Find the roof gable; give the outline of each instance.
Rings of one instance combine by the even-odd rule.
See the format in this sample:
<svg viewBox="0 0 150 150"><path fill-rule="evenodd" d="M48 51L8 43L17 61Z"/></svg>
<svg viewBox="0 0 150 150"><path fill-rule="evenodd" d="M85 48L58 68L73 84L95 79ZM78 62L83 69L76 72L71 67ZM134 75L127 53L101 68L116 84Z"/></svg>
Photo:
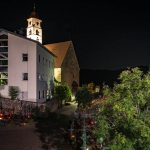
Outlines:
<svg viewBox="0 0 150 150"><path fill-rule="evenodd" d="M44 45L45 47L55 55L57 56L55 60L55 67L57 68L61 68L61 66L66 55L71 43L73 42L69 41L64 41L66 42L61 42L57 43L49 44Z"/></svg>
<svg viewBox="0 0 150 150"><path fill-rule="evenodd" d="M71 64L73 68L76 67L76 69L80 69L78 61L74 47L72 42L71 42L67 52L66 53L64 60L62 64L63 66L65 64L66 66L66 62L68 65L68 62L70 66Z"/></svg>

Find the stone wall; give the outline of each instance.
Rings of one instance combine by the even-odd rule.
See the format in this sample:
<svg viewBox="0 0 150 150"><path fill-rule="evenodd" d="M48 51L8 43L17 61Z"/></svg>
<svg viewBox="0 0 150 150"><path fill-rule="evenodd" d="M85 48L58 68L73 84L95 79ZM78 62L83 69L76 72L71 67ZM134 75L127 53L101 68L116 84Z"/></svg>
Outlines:
<svg viewBox="0 0 150 150"><path fill-rule="evenodd" d="M67 83L71 89L72 88L72 84L74 80L79 86L79 70L80 70L77 58L76 57L75 51L73 45L70 45L70 46L64 59L62 66L62 83Z"/></svg>

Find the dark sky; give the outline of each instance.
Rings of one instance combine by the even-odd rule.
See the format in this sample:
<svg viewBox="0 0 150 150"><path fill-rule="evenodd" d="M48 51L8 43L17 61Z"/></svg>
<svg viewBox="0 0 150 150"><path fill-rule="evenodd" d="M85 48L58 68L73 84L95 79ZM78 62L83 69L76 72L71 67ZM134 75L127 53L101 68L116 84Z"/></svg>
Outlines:
<svg viewBox="0 0 150 150"><path fill-rule="evenodd" d="M43 26L43 33L44 43L48 43L57 42L63 41L71 39L74 44L79 62L81 68L98 69L115 69L132 66L150 65L150 11L149 4L144 2L128 3L126 1L122 2L117 1L113 2L100 2L88 1L88 0L80 2L77 1L45 0L4 0L0 4L1 7L0 12L0 27L7 29L11 31L14 31L20 28L26 28L27 24L26 19L30 14L33 8L33 3L36 2L36 9L40 17L43 21L42 28Z"/></svg>

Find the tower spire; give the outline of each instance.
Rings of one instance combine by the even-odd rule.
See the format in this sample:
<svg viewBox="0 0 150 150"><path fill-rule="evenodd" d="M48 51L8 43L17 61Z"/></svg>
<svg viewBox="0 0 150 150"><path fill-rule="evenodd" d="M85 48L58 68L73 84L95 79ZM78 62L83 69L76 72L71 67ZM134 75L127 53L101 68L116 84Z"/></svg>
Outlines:
<svg viewBox="0 0 150 150"><path fill-rule="evenodd" d="M35 18L39 19L39 17L36 11L36 6L34 2L33 9L30 16L29 17L29 18L33 17L31 18Z"/></svg>
<svg viewBox="0 0 150 150"><path fill-rule="evenodd" d="M33 11L37 10L36 9L36 6L34 2Z"/></svg>

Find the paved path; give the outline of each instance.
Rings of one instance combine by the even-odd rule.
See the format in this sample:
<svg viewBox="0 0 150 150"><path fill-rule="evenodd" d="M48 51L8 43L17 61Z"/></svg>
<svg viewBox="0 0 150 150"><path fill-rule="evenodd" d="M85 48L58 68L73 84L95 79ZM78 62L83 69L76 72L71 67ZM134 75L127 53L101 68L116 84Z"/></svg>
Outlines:
<svg viewBox="0 0 150 150"><path fill-rule="evenodd" d="M64 106L63 107L60 111L60 113L68 116L72 116L77 108L77 104L73 102L70 104L72 105Z"/></svg>
<svg viewBox="0 0 150 150"><path fill-rule="evenodd" d="M20 127L19 126L13 127L4 127L0 129L0 150L41 150L41 141L39 139L38 134L39 133L35 132L35 127L32 125L29 125Z"/></svg>
<svg viewBox="0 0 150 150"><path fill-rule="evenodd" d="M0 150L72 150L71 145L67 144L64 140L62 136L58 135L57 133L54 135L41 137L35 130L35 126L31 125L29 125L20 127L19 126L15 127L6 127L0 128Z"/></svg>

